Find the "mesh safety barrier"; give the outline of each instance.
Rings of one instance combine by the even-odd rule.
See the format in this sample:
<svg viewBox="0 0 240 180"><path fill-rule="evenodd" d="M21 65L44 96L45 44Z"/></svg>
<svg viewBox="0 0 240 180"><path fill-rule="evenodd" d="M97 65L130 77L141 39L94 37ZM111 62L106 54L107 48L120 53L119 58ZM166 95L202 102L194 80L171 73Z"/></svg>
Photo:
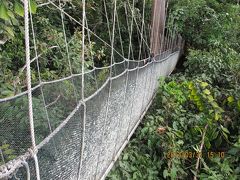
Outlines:
<svg viewBox="0 0 240 180"><path fill-rule="evenodd" d="M81 89L77 84L81 77L81 75L65 80L45 84L33 90L35 128L37 143L39 144L38 155L41 179L77 179L79 175L83 179L90 179L94 177L98 179L103 176L121 148L132 132L138 123L153 97L157 86L159 77L168 75L173 71L178 59L179 51L164 57L159 55L155 60L132 69L125 69L120 74L104 81L93 78L93 72L86 73L87 79L85 79L86 86L91 88L87 88L86 107L86 117L85 132L83 132L83 125L82 121L83 111L79 93ZM27 98L25 94L20 96L3 102L1 102L1 118L0 137L5 140L9 139L14 143L10 145L16 157L26 153L27 149L31 147L28 126L27 115ZM24 160L29 166L32 180L35 176L33 160L29 157ZM19 168L15 176L21 179L28 175L24 166ZM40 92L41 88L44 93L47 105L46 110L43 106L43 99ZM83 157L81 157L82 136L85 135L84 144ZM25 125L21 127L18 126L19 121L26 121ZM82 163L81 171L79 171L80 160ZM99 74L99 69L96 69L94 73ZM45 110L50 120L48 123ZM4 174L4 168L0 171ZM98 90L96 85L99 84ZM51 134L53 135L48 139Z"/></svg>

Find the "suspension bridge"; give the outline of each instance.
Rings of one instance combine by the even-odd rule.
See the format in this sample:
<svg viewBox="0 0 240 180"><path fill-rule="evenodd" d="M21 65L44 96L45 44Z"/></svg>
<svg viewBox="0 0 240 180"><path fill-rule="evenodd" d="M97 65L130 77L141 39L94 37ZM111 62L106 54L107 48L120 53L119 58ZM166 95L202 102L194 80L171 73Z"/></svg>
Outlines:
<svg viewBox="0 0 240 180"><path fill-rule="evenodd" d="M141 24L136 23L135 0L131 4L127 0L124 7L126 15L131 17L127 24L129 39L128 54L124 53L117 6L118 0L113 0L113 5L111 23L107 13L107 9L104 0L105 14L108 25L109 43L89 28L86 10L86 1L82 0L82 16L81 21L67 13L64 8L64 4L60 1L46 1L46 3L40 4L38 8L47 8L54 9L59 12L61 18L63 38L65 43L64 47L67 54L66 66L69 66L70 74L62 78L49 81L45 81L41 76L40 69L40 61L42 54L37 47L36 27L34 25L34 16L29 9L29 0L24 0L24 11L26 64L23 69L26 75L27 90L10 97L0 99L0 141L9 143L6 148L12 149L13 158L9 160L4 153L3 149L0 149L0 158L3 163L0 167L0 179L54 179L71 179L75 180L96 179L105 179L111 169L142 119L152 102L158 86L158 78L170 75L177 63L183 43L174 26L170 28L166 28L167 0L156 0L152 2L152 13L151 22L147 22L145 18L146 1L144 0L141 15ZM72 22L82 27L82 37L81 72L77 73L73 71L74 67L71 63L69 52L69 41L66 34L66 25L63 18L68 18ZM110 53L110 65L101 67L85 68L85 43L92 41L91 36L104 44ZM34 84L31 81L31 66L34 62L37 66L39 82ZM133 40L134 28L139 36L138 58L134 53ZM120 50L115 48L116 44L120 44ZM142 56L144 50L146 57ZM116 42L116 36L120 41ZM59 47L50 47L54 49Z"/></svg>

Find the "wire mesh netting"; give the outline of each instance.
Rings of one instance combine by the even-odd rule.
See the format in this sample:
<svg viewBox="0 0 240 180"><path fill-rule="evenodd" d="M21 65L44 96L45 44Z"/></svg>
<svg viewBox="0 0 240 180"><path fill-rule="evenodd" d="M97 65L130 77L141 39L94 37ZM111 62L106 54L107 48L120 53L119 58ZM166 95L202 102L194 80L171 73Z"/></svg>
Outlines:
<svg viewBox="0 0 240 180"><path fill-rule="evenodd" d="M102 87L87 90L89 91L86 106L86 118L83 157L81 157L81 153L83 130L83 105L79 104L79 87L76 83L82 78L79 75L73 79L64 80L41 86L33 91L35 128L37 141L40 146L37 156L38 156L41 179L75 179L79 176L83 179L88 179L94 177L100 178L104 173L113 160L118 151L122 146L135 126L138 122L140 117L151 100L159 77L168 75L175 68L179 53L177 52L164 59L156 58L156 60L136 69L130 69L125 72L102 83ZM1 139L6 140L11 139L12 144L10 145L16 157L24 153L31 147L27 117L27 98L25 94L12 100L1 102L1 120L0 135ZM90 78L85 80L85 84L89 83L89 87L96 87L96 84L101 84L98 74L94 79L94 72L85 74ZM26 169L20 168L17 172L16 177L26 177ZM27 161L31 170L31 176L34 180L35 175L33 163L31 159ZM57 132L50 140L41 145L41 142L52 132L57 130ZM45 99L47 107L45 109L41 93L41 89L44 93ZM26 121L25 126L19 127L19 121ZM67 121L60 130L56 129L67 119ZM81 171L78 173L80 161L82 161Z"/></svg>

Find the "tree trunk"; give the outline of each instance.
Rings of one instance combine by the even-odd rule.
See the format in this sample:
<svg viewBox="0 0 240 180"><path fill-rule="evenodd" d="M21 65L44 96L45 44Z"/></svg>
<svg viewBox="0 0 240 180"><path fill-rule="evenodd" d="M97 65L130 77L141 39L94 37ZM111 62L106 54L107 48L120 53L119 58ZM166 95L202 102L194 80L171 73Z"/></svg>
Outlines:
<svg viewBox="0 0 240 180"><path fill-rule="evenodd" d="M153 0L152 11L152 15L151 40L151 53L154 53L155 55L160 53L161 47L162 38L164 38L165 21L166 11L166 0Z"/></svg>

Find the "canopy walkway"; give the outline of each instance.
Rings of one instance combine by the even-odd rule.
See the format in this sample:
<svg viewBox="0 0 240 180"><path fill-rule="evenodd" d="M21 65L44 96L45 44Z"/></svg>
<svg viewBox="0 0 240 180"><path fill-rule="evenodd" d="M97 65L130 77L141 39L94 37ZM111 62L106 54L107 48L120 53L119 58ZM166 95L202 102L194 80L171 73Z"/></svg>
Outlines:
<svg viewBox="0 0 240 180"><path fill-rule="evenodd" d="M129 24L129 49L127 57L116 49L116 36L121 37L121 32L117 36L116 32L120 32L116 6L117 1L113 0L113 15L112 30L109 25L109 33L110 43L104 40L88 28L85 7L85 0L82 1L83 7L81 23L66 12L63 5L50 0L43 4L39 5L39 8L51 7L59 11L61 15L66 52L69 53L67 36L65 30L64 18L68 18L73 22L82 26L82 45L81 72L77 73L72 72L73 66L70 60L66 64L70 70L70 75L56 80L44 81L39 74L39 84L31 84L31 63L36 63L39 69L39 60L42 54L37 51L37 44L34 27L33 16L29 10L29 0L24 0L25 12L25 33L26 65L24 69L28 75L26 81L29 89L11 97L0 99L0 140L9 144L14 158L6 160L3 152L0 148L0 160L5 163L0 167L0 179L54 179L74 179L104 179L128 142L146 112L152 101L158 86L158 79L163 76L169 76L174 69L178 60L182 46L182 39L173 28L165 29L165 16L166 6L164 0L156 0L153 4L153 13L151 29L147 29L144 14L145 2L144 0L142 21L141 26L137 26L134 11L134 0L130 8L132 18ZM95 67L87 70L84 65L85 61L85 42L90 41L89 34L104 43L110 53L110 65L102 67ZM133 48L132 43L133 29L134 23L139 35L139 57L137 61L132 54ZM141 60L143 46L148 47L147 56ZM34 59L30 57L34 48Z"/></svg>

